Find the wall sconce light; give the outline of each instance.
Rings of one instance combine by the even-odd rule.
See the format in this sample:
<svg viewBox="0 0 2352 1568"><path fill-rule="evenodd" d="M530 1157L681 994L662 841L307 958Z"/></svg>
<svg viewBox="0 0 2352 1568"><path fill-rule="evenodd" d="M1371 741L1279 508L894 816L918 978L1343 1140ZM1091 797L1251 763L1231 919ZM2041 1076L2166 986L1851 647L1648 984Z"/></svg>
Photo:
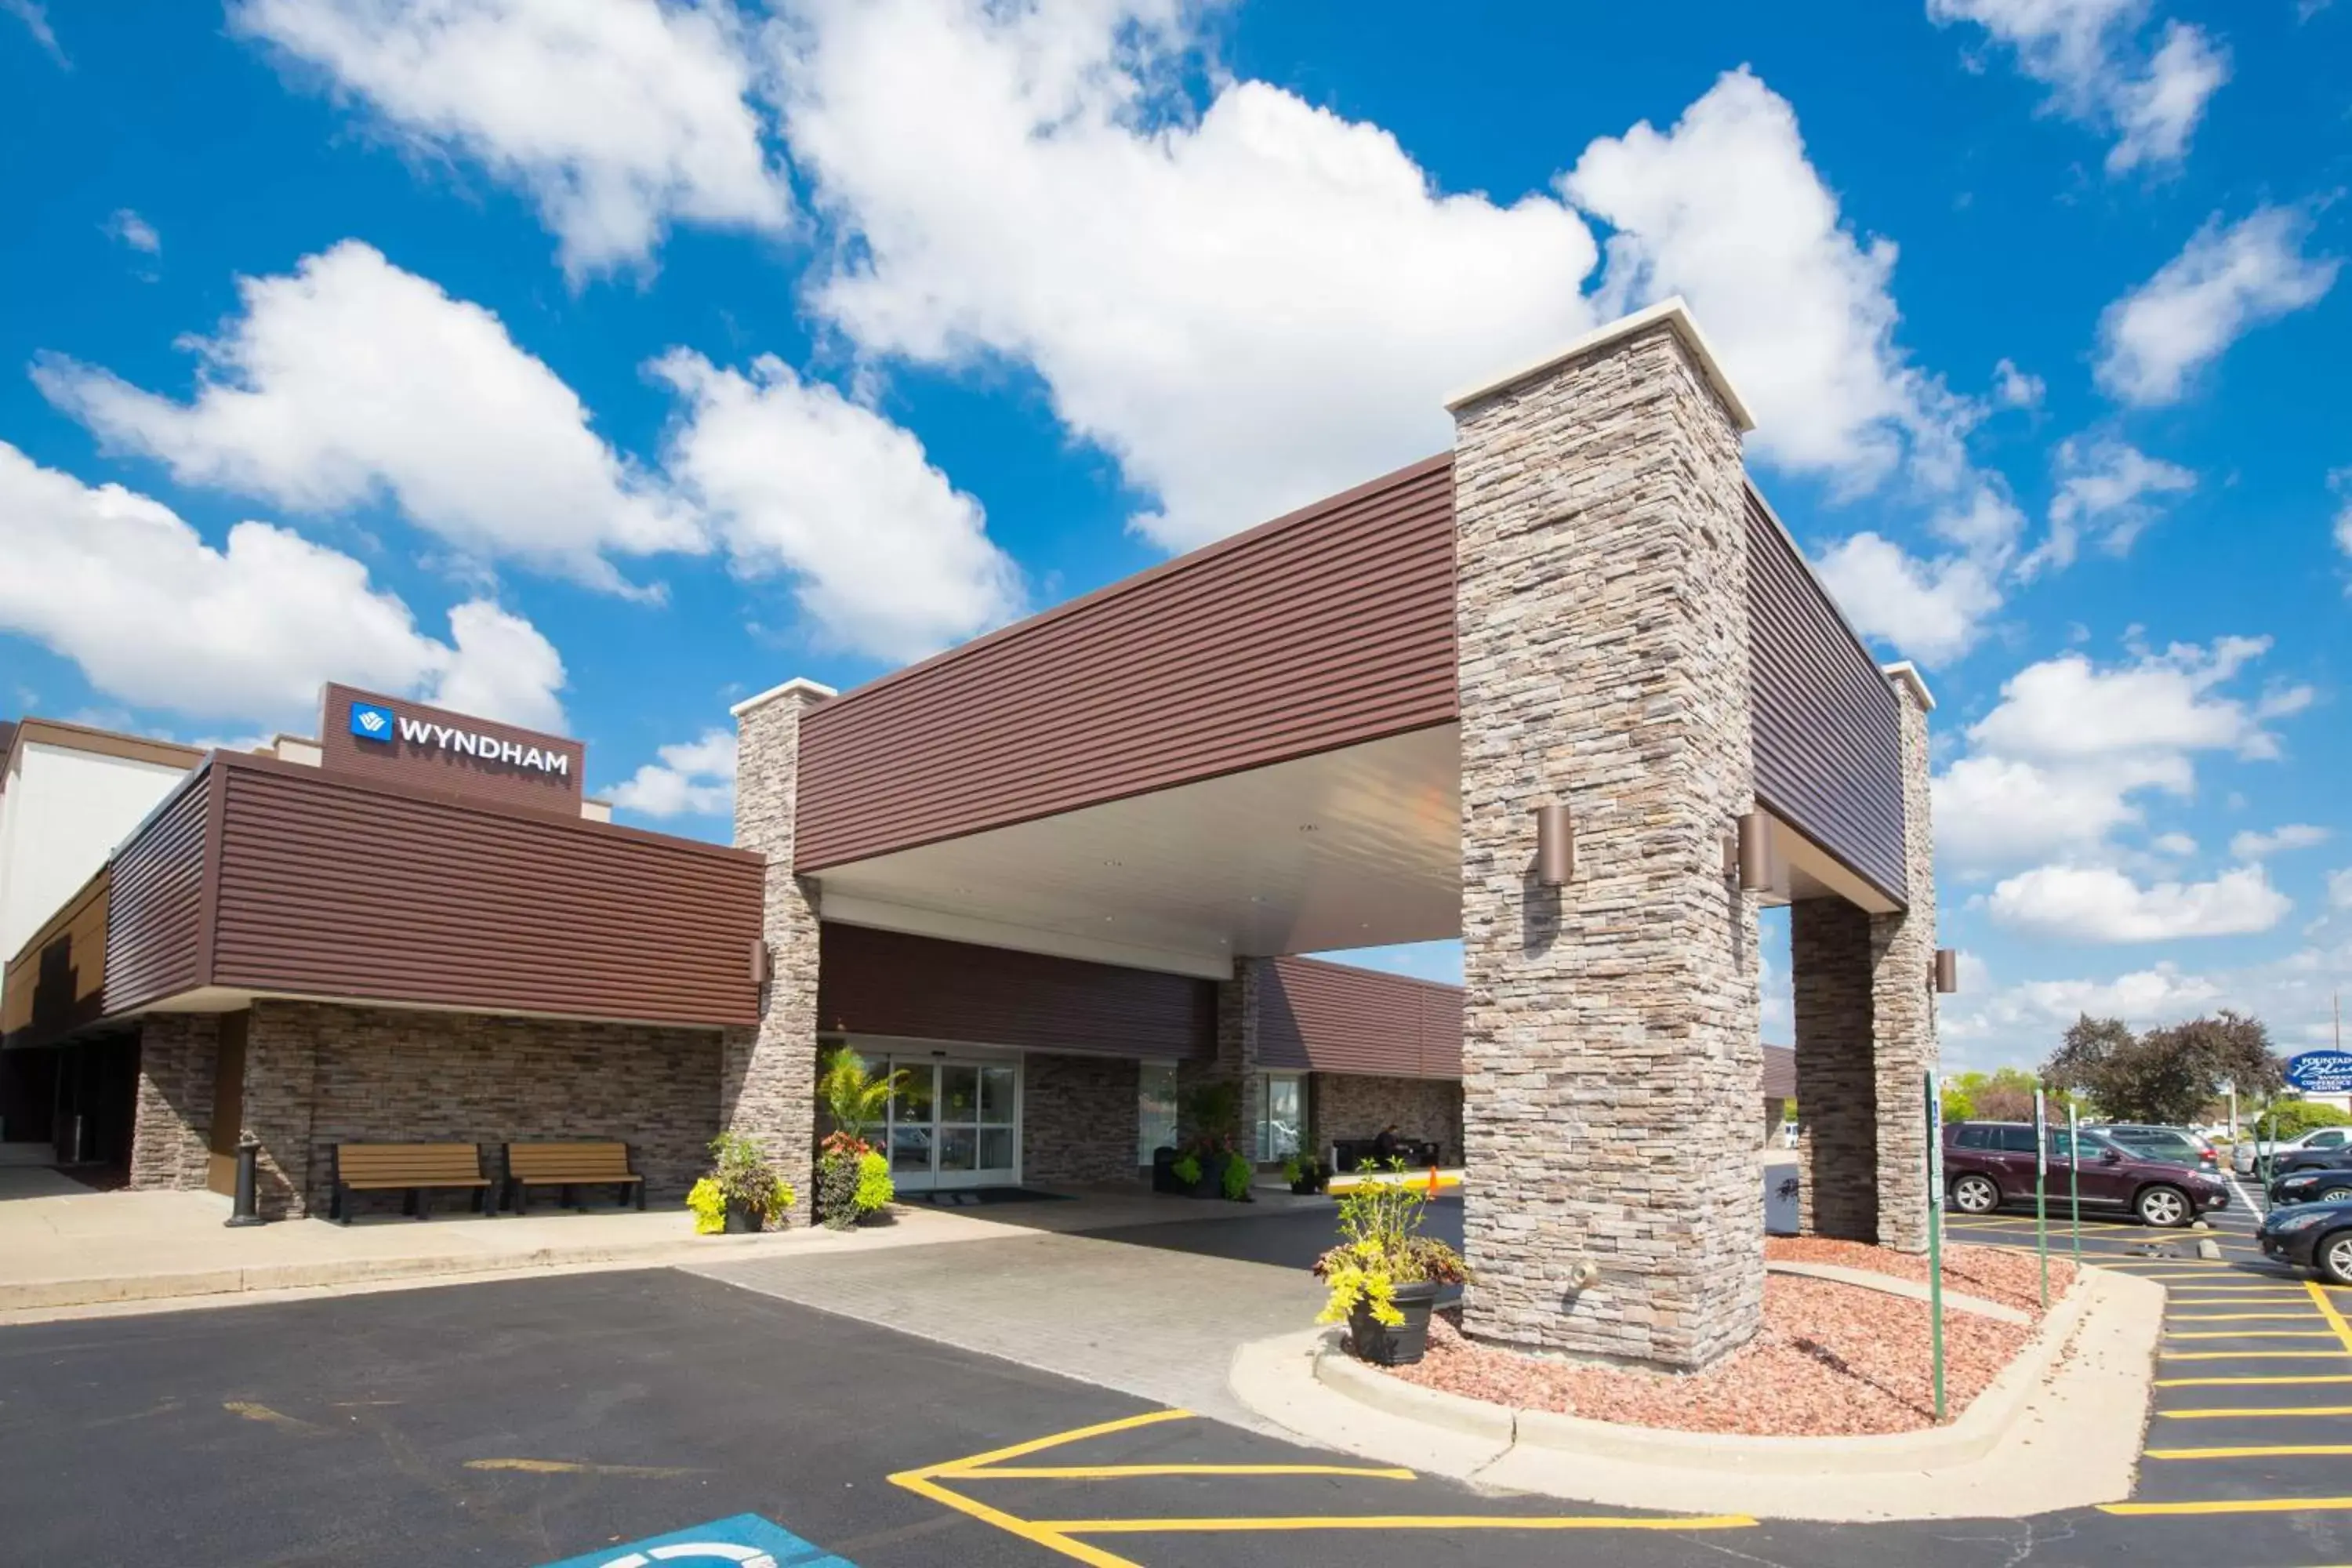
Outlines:
<svg viewBox="0 0 2352 1568"><path fill-rule="evenodd" d="M1937 949L1934 958L1933 970L1934 989L1939 994L1953 994L1958 992L1956 949Z"/></svg>
<svg viewBox="0 0 2352 1568"><path fill-rule="evenodd" d="M749 970L751 982L755 987L768 984L772 977L772 962L770 951L763 936L755 936L751 942Z"/></svg>
<svg viewBox="0 0 2352 1568"><path fill-rule="evenodd" d="M1741 814L1738 821L1737 851L1739 887L1744 890L1757 891L1768 889L1771 886L1771 831L1769 819L1759 809Z"/></svg>
<svg viewBox="0 0 2352 1568"><path fill-rule="evenodd" d="M1556 801L1544 803L1536 808L1537 836L1536 879L1539 886L1555 889L1572 880L1574 866L1573 827L1567 805Z"/></svg>

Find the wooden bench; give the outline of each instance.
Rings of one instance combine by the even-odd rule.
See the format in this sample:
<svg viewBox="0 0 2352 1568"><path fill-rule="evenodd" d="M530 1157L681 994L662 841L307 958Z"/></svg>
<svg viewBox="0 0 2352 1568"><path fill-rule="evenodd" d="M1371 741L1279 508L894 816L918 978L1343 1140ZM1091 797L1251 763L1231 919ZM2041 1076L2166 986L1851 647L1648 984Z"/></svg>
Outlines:
<svg viewBox="0 0 2352 1568"><path fill-rule="evenodd" d="M475 1212L485 1213L492 1184L483 1173L478 1147L472 1143L342 1143L331 1146L332 1163L330 1218L349 1225L351 1193L397 1190L405 1192L403 1213L421 1221L428 1216L423 1194L436 1188L472 1190Z"/></svg>
<svg viewBox="0 0 2352 1568"><path fill-rule="evenodd" d="M514 1142L506 1145L506 1204L512 1210L522 1213L527 1205L530 1186L560 1186L562 1205L574 1207L574 1189L583 1186L613 1185L619 1205L626 1207L633 1188L637 1209L645 1209L645 1185L642 1176L632 1172L627 1143L618 1142Z"/></svg>

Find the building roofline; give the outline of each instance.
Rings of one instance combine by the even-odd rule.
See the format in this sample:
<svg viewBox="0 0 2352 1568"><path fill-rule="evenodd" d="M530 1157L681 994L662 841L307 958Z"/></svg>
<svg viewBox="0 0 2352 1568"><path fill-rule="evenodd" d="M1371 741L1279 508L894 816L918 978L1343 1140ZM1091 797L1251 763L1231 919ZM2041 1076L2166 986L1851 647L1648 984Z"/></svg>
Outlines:
<svg viewBox="0 0 2352 1568"><path fill-rule="evenodd" d="M185 769L193 768L207 754L204 749L64 721L28 716L17 721L4 753L0 753L0 775L5 774L22 746L37 743L89 753Z"/></svg>
<svg viewBox="0 0 2352 1568"><path fill-rule="evenodd" d="M1468 404L1496 395L1579 358L1584 357L1661 324L1674 330L1743 434L1756 428L1755 419L1682 297L1675 296L1604 324L1562 345L1446 397L1444 406L1454 413Z"/></svg>

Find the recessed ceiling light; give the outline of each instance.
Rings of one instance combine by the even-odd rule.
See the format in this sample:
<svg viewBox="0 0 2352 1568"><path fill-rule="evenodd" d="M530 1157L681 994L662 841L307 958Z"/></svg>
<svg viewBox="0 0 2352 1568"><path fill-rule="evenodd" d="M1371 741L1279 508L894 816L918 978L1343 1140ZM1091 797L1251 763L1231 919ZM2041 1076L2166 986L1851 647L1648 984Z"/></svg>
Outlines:
<svg viewBox="0 0 2352 1568"><path fill-rule="evenodd" d="M1312 823L1301 824L1298 831L1308 833L1318 831L1318 826Z"/></svg>

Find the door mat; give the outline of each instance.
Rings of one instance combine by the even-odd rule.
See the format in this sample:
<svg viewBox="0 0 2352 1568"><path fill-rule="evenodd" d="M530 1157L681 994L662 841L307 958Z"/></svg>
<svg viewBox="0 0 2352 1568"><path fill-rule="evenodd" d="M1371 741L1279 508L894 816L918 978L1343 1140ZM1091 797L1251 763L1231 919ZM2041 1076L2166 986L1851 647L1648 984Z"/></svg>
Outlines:
<svg viewBox="0 0 2352 1568"><path fill-rule="evenodd" d="M1046 1201L1066 1201L1068 1195L1019 1187L988 1187L905 1194L904 1201L942 1207L982 1206L1000 1204Z"/></svg>

